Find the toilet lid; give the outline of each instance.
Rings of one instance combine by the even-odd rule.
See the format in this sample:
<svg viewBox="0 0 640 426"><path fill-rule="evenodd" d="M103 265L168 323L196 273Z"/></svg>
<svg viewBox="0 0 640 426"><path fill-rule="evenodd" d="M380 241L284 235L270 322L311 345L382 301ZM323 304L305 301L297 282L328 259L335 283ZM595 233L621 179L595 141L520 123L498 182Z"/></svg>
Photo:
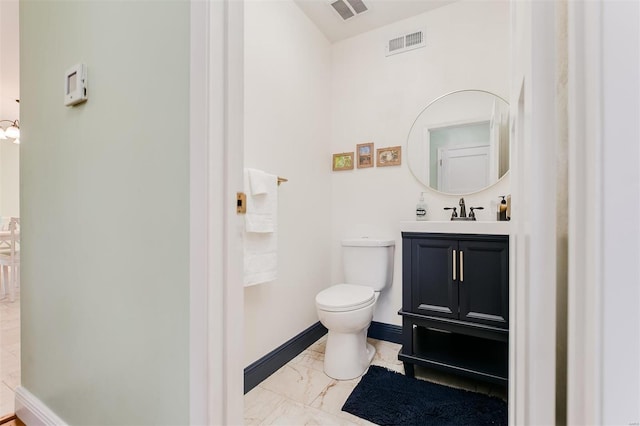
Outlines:
<svg viewBox="0 0 640 426"><path fill-rule="evenodd" d="M336 312L356 310L357 309L368 306L374 302L375 296L373 289L365 286L349 284L337 284L326 289L317 294L316 299L316 305L320 310Z"/></svg>

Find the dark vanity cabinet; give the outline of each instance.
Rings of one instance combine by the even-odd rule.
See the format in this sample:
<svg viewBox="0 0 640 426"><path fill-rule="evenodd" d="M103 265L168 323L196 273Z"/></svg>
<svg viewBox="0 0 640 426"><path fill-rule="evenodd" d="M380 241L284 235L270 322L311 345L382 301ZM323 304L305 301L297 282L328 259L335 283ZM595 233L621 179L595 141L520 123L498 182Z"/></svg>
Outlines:
<svg viewBox="0 0 640 426"><path fill-rule="evenodd" d="M413 375L413 364L437 368L500 383L506 383L508 370L509 268L509 243L507 235L451 234L403 232L403 306L399 313L403 318L403 345L398 358L404 362L407 375Z"/></svg>

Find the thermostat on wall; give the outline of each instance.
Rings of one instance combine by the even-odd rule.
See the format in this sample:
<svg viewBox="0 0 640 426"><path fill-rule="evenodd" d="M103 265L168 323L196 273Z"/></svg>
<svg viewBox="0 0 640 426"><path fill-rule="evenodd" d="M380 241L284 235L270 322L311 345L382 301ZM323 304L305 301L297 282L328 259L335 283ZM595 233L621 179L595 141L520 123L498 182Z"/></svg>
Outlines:
<svg viewBox="0 0 640 426"><path fill-rule="evenodd" d="M65 106L72 106L83 102L87 100L87 72L86 65L82 64L77 64L66 71L65 76Z"/></svg>

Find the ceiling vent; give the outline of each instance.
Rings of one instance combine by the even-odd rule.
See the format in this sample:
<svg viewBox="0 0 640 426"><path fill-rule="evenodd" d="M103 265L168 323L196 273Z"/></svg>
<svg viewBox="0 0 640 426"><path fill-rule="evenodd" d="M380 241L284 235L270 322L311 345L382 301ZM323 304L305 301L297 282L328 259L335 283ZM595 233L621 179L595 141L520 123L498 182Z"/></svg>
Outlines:
<svg viewBox="0 0 640 426"><path fill-rule="evenodd" d="M418 31L407 34L388 40L386 48L386 56L390 56L396 54L419 48L426 46L426 42L423 31Z"/></svg>
<svg viewBox="0 0 640 426"><path fill-rule="evenodd" d="M360 14L368 10L368 9L362 0L346 0L346 2L343 0L338 0L331 3L331 5L337 13L341 16L344 21L358 14Z"/></svg>

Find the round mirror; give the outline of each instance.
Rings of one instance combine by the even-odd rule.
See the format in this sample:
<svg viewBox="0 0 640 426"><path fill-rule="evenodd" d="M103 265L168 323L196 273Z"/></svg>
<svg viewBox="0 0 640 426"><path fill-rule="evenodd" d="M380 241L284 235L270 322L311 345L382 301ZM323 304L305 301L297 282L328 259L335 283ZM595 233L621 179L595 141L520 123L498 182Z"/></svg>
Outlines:
<svg viewBox="0 0 640 426"><path fill-rule="evenodd" d="M415 177L424 185L440 192L451 194L467 194L479 191L496 183L509 169L509 107L507 102L497 95L481 90L461 90L444 95L434 100L418 115L410 130L407 143L407 155L409 168Z"/></svg>

